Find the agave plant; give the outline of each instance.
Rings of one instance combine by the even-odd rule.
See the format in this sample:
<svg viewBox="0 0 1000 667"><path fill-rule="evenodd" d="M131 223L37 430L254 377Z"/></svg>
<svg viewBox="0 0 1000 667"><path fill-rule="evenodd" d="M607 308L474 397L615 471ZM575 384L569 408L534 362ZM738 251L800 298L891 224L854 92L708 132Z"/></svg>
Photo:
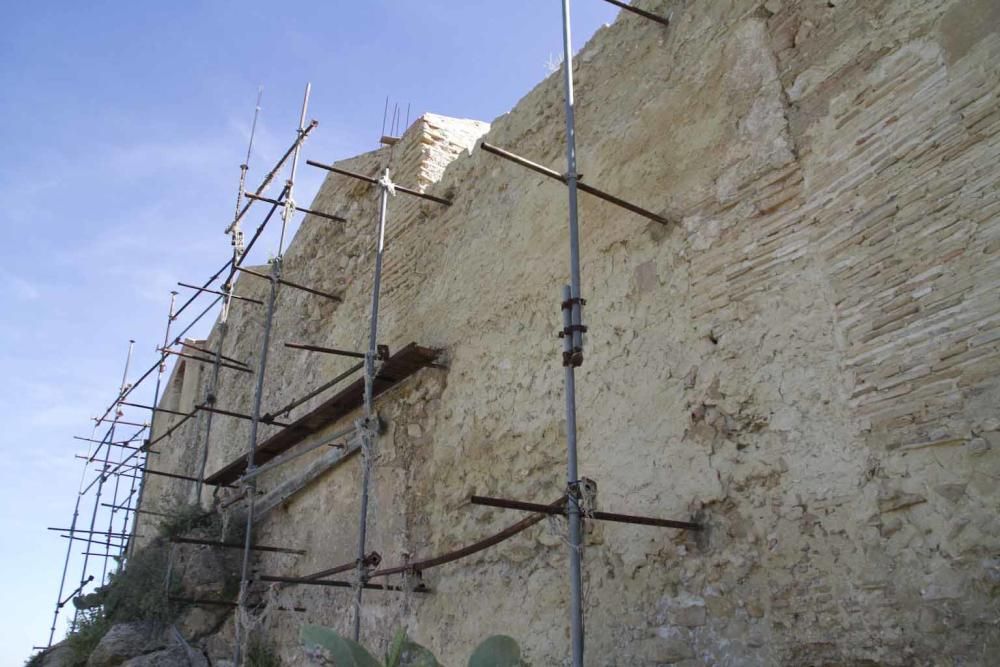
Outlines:
<svg viewBox="0 0 1000 667"><path fill-rule="evenodd" d="M300 631L301 640L308 653L335 667L443 667L428 649L409 639L405 630L397 631L384 662L378 660L361 645L341 636L331 629L320 626L306 625ZM514 639L503 635L495 635L486 639L476 648L468 662L468 667L527 667L527 663L522 660L519 646Z"/></svg>

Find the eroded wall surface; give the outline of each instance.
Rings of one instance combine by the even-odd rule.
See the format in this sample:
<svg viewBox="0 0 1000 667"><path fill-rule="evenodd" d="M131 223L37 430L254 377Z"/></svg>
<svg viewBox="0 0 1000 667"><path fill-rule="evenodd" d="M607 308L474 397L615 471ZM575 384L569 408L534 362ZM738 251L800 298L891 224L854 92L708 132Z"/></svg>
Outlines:
<svg viewBox="0 0 1000 667"><path fill-rule="evenodd" d="M990 664L999 653L1000 525L998 520L1000 317L999 14L993 1L741 2L641 2L673 18L669 29L628 14L597 33L576 59L579 158L584 180L678 221L666 228L582 194L581 215L587 358L578 375L581 474L598 481L601 509L705 522L703 535L601 522L590 526L585 554L588 665ZM391 200L379 340L395 350L410 342L443 349L445 368L423 371L377 401L387 432L379 439L368 544L391 564L448 550L498 531L524 515L469 505L470 493L552 502L563 491L565 454L559 295L567 274L566 204L563 186L471 147L487 126L428 115L411 127L400 143L341 163L368 174L389 163L395 181L455 199L450 208L400 195ZM535 665L563 664L568 646L566 549L560 524L544 522L500 546L424 574L431 595L366 593L362 640L379 647L403 624L447 664L461 664L480 638L500 631L518 639ZM342 305L289 289L280 290L263 403L266 411L287 403L352 365L351 360L290 350L286 340L362 350L366 339L377 203L371 187L332 174L310 206L347 217L347 225L307 218L284 256L286 277L345 297ZM254 560L258 573L302 575L355 558L360 460L353 456L265 515L256 541L307 549L306 556L263 554ZM559 170L563 162L562 88L553 74L492 125L484 139ZM270 595L307 613L268 612L261 627L288 660L298 659L297 630L304 621L350 630L352 591L300 585ZM223 353L255 363L260 348L261 308L235 306ZM247 451L248 424L216 417L208 450L209 474ZM196 475L204 443L194 422L174 436L156 463ZM218 405L249 413L254 383L223 370ZM324 447L260 479L263 494L304 472L329 453ZM243 275L237 293L263 298L268 284ZM219 656L232 632L231 622L215 640ZM313 440L351 423L351 415Z"/></svg>

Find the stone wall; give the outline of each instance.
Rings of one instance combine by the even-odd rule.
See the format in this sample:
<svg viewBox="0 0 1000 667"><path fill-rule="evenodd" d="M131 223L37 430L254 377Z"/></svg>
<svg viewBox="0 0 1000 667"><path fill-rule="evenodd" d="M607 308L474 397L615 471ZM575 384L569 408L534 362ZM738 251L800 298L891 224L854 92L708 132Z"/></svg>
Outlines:
<svg viewBox="0 0 1000 667"><path fill-rule="evenodd" d="M669 29L628 14L598 32L576 58L579 158L584 180L678 221L667 228L581 195L583 290L586 299L587 359L578 376L581 474L598 481L601 509L704 521L703 535L601 522L589 526L585 556L588 665L990 664L999 651L1000 525L998 518L1000 359L1000 174L995 166L1000 150L1000 14L992 0L641 2L673 18ZM468 544L524 517L468 504L472 492L550 502L562 492L565 456L559 294L567 275L566 204L563 186L471 147L487 125L427 115L408 129L400 143L340 163L368 174L389 163L395 181L455 199L450 208L400 195L391 200L379 340L395 350L410 342L443 349L445 369L426 369L381 398L376 406L388 429L378 444L369 544L391 564ZM447 664L461 664L478 640L497 631L517 637L535 665L562 664L568 647L566 551L560 525L543 523L495 548L424 574L431 595L366 593L362 640L379 647L402 624ZM362 350L366 337L377 201L370 186L331 174L311 206L347 217L346 225L307 217L284 257L287 278L344 296L342 305L287 288L280 291L263 401L266 412L292 400L350 366L350 360L289 350L286 340ZM360 460L354 456L264 517L257 542L306 548L307 556L264 554L254 560L258 573L301 575L355 558ZM553 74L490 127L485 140L559 169L563 168L562 82ZM289 660L298 654L296 631L303 621L349 629L353 597L349 590L305 586L280 589L278 599L307 613L269 613L263 630ZM236 305L223 353L258 364L262 308ZM246 451L248 424L216 416L208 453L209 474ZM154 465L195 475L203 443L194 422L174 436ZM219 406L249 413L254 385L243 374L223 372ZM330 454L319 450L260 479L265 493ZM261 299L267 283L244 275L237 292Z"/></svg>

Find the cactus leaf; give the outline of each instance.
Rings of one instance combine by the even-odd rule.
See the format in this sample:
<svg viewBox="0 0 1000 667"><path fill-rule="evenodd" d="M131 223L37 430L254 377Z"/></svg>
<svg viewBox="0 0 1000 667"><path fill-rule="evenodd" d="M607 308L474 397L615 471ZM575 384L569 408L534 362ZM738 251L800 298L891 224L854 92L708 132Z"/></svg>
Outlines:
<svg viewBox="0 0 1000 667"><path fill-rule="evenodd" d="M503 635L495 635L484 640L475 650L469 660L468 667L522 667L527 664L522 660L519 646L513 638Z"/></svg>
<svg viewBox="0 0 1000 667"><path fill-rule="evenodd" d="M389 647L385 662L385 667L399 667L403 646L407 636L405 628L401 628L396 633Z"/></svg>
<svg viewBox="0 0 1000 667"><path fill-rule="evenodd" d="M335 631L321 626L311 625L304 625L300 631L300 639L307 650L318 653L331 663L339 667L382 667L378 661L360 645L353 641L339 636Z"/></svg>
<svg viewBox="0 0 1000 667"><path fill-rule="evenodd" d="M442 667L431 651L410 639L404 629L397 633L392 643L386 665L390 667Z"/></svg>

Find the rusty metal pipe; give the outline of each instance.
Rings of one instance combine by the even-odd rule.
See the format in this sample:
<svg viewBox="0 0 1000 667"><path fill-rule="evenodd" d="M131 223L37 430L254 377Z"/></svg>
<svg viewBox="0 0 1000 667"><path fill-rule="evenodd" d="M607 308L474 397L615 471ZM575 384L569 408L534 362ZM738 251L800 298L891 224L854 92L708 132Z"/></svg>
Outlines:
<svg viewBox="0 0 1000 667"><path fill-rule="evenodd" d="M589 519L631 524L652 526L690 530L701 530L702 526L696 523L650 517L598 511L594 511L584 516ZM473 495L470 500L472 504L541 513L551 515L566 515L565 510L541 504L509 499L479 496Z"/></svg>
<svg viewBox="0 0 1000 667"><path fill-rule="evenodd" d="M660 16L618 0L603 0L606 2L627 11L666 26L670 25L669 19Z"/></svg>
<svg viewBox="0 0 1000 667"><path fill-rule="evenodd" d="M211 546L220 548L243 549L245 545L242 543L218 541L181 537L171 537L169 541L173 543ZM259 545L251 545L250 549L255 551L303 555L307 554L306 550Z"/></svg>
<svg viewBox="0 0 1000 667"><path fill-rule="evenodd" d="M370 574L368 579L384 576L409 572L420 572L461 559L500 543L537 524L545 517L542 513L535 516L528 517L489 537L462 548L457 549L435 557L389 568L380 569ZM560 508L566 501L565 495L551 504L552 508Z"/></svg>
<svg viewBox="0 0 1000 667"><path fill-rule="evenodd" d="M335 355L363 359L366 357L365 353L350 351L307 344L285 342L284 346L289 348Z"/></svg>
<svg viewBox="0 0 1000 667"><path fill-rule="evenodd" d="M337 222L348 222L345 218L331 214L329 214L296 205L295 210L311 215ZM244 195L250 199L257 200L269 203L273 205L281 206L285 206L285 201L277 200L248 193Z"/></svg>
<svg viewBox="0 0 1000 667"><path fill-rule="evenodd" d="M195 409L247 420L251 420L254 418L251 415L230 411L204 405L198 405ZM264 419L263 417L259 420L263 423L284 427L291 425L285 422L281 422L271 419Z"/></svg>
<svg viewBox="0 0 1000 667"><path fill-rule="evenodd" d="M345 581L313 580L293 577L289 577L266 575L260 575L256 579L263 582L291 584L294 585L312 585L341 588L354 588L358 585L355 582ZM367 590L376 590L396 592L403 592L407 591L403 587L390 585L381 586L381 585L369 583L365 583L360 586ZM422 584L412 589L412 592L425 593L430 592L428 588Z"/></svg>
<svg viewBox="0 0 1000 667"><path fill-rule="evenodd" d="M214 359L199 357L197 356L171 350L163 350L165 353L205 363L214 363ZM252 373L251 369L234 365L235 364L219 363L221 367L246 373Z"/></svg>
<svg viewBox="0 0 1000 667"><path fill-rule="evenodd" d="M660 215L638 206L590 185L579 179L576 185L577 189L663 225L671 225L672 221ZM534 162L484 141L480 143L480 147L485 151L493 154L543 175L566 184L568 183L566 176L554 170Z"/></svg>
<svg viewBox="0 0 1000 667"><path fill-rule="evenodd" d="M280 278L274 279L280 284L297 289L338 302L342 302L342 298L338 296ZM272 277L240 266L236 270L270 281Z"/></svg>
<svg viewBox="0 0 1000 667"><path fill-rule="evenodd" d="M379 180L373 177L330 165L310 160L307 160L305 164L335 173L353 178L375 185L379 185ZM420 192L416 190L398 185L394 185L394 190L447 206L452 206L452 201L444 198Z"/></svg>
<svg viewBox="0 0 1000 667"><path fill-rule="evenodd" d="M295 408L323 392L362 369L364 366L364 361L350 368L326 383L315 389L306 395L292 402L280 409L266 414L262 419L266 420L273 419L273 415L285 415Z"/></svg>
<svg viewBox="0 0 1000 667"><path fill-rule="evenodd" d="M259 300L247 297L230 294L216 290L195 286L178 281L177 284L182 287L196 290L200 292L204 292L214 294L233 299L250 302L259 305L263 305L263 302ZM194 347L189 345L188 345L190 347Z"/></svg>

